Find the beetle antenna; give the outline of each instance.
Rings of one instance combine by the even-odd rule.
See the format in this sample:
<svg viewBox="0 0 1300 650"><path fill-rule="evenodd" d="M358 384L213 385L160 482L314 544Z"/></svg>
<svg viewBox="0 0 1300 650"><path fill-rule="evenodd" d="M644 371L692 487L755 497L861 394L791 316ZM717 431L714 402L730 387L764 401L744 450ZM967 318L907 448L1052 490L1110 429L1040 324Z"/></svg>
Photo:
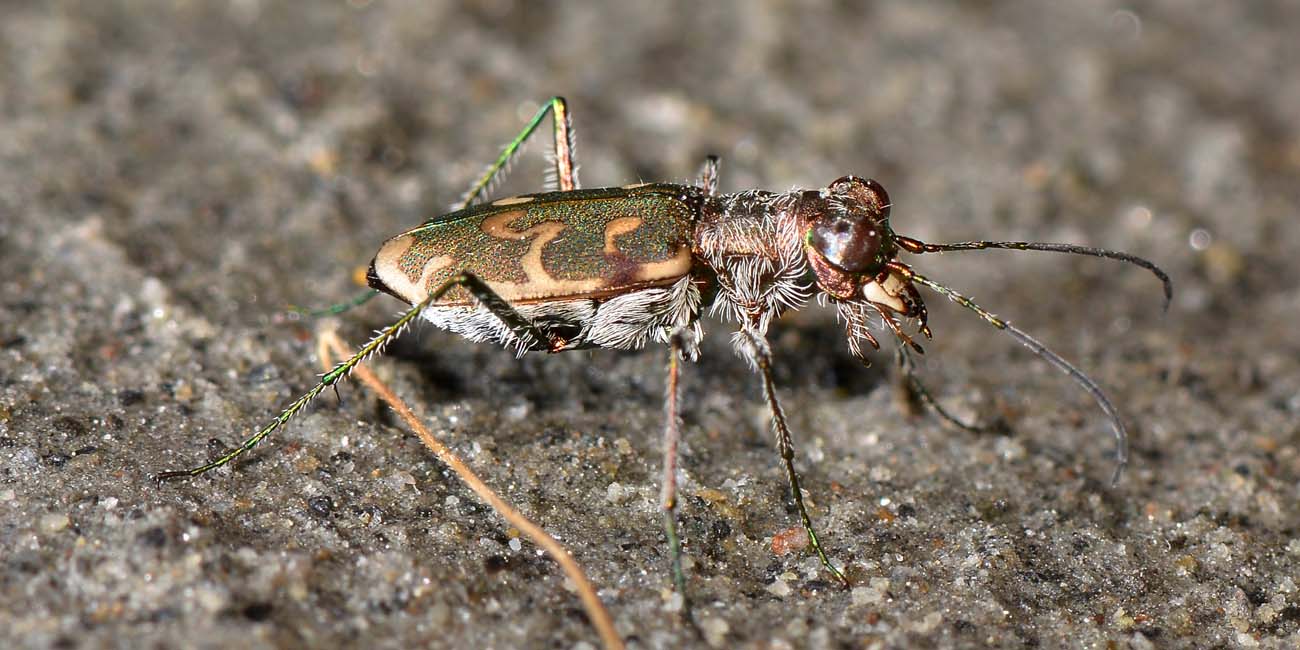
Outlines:
<svg viewBox="0 0 1300 650"><path fill-rule="evenodd" d="M1164 311L1168 311L1172 298L1172 283L1168 274L1152 262L1144 258L1123 252L1100 248L1058 243L1026 242L973 241L942 244L925 243L913 238L896 235L895 239L900 247L914 254L991 249L999 249L1066 253L1119 260L1147 269L1162 282L1164 295Z"/></svg>
<svg viewBox="0 0 1300 650"><path fill-rule="evenodd" d="M1111 479L1111 487L1116 486L1128 462L1128 437L1126 428L1116 408L1102 390L1099 385L1079 369L1049 349L1043 344L1026 333L981 307L969 298L947 287L909 270L906 274L909 279L933 290L954 302L978 314L981 318L995 327L1006 332L1038 356L1056 367L1069 376L1093 397L1110 422L1116 444L1115 458L1116 466ZM1152 265L1150 265L1159 276L1163 274Z"/></svg>

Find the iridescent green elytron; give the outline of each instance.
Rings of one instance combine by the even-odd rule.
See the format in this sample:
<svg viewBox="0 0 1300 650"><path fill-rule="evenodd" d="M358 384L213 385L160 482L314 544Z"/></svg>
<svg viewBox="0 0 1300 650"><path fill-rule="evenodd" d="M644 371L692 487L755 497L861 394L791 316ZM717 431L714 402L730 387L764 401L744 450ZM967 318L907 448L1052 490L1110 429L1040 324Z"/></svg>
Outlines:
<svg viewBox="0 0 1300 650"><path fill-rule="evenodd" d="M1050 251L1116 259L1147 268L1163 282L1167 306L1172 291L1168 276L1151 262L1126 253L1067 244L981 241L934 245L895 233L890 223L891 201L879 182L847 175L820 189L777 193L754 190L730 194L717 193L717 159L709 158L695 184L649 184L590 190L578 189L570 119L564 99L556 97L546 103L468 190L459 211L428 221L383 243L367 274L373 293L386 292L414 306L240 445L215 460L192 469L158 474L160 479L199 475L224 465L251 449L419 318L475 341L490 341L521 352L595 348L634 349L655 341L669 346L661 506L675 587L685 595L680 539L676 529L676 454L681 430L677 400L679 360L697 358L704 308L737 324L735 347L758 375L793 502L813 550L835 580L849 582L826 555L803 499L794 465L793 436L777 397L767 330L774 319L818 296L837 310L851 354L866 362L866 350L880 347L870 328L879 322L898 339L900 364L909 384L934 407L933 401L913 373L908 351L923 352L903 323L915 324L917 334L932 336L919 287L935 291L1005 332L1081 384L1107 414L1117 446L1115 481L1127 461L1127 433L1118 412L1095 382L1033 338L961 294L912 270L898 255L991 249ZM489 188L549 113L554 117L554 176L558 191L481 202Z"/></svg>
<svg viewBox="0 0 1300 650"><path fill-rule="evenodd" d="M395 268L398 281L386 285L395 295L411 304L459 271L469 271L488 283L500 297L514 304L579 297L601 296L674 282L689 273L692 264L690 248L695 210L701 196L674 185L646 185L633 188L615 188L534 194L472 207L428 222L387 241L376 256L377 273ZM459 288L448 293L437 305L467 305L472 299L468 291Z"/></svg>

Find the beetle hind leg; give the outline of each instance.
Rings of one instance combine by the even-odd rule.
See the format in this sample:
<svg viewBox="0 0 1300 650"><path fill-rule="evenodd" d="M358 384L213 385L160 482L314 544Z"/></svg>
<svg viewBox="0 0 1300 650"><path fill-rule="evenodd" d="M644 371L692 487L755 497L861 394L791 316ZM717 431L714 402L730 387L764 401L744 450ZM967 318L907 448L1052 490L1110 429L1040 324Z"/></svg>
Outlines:
<svg viewBox="0 0 1300 650"><path fill-rule="evenodd" d="M563 335L564 327L548 327L522 314L509 302L503 298L481 279L469 272L463 272L458 275L463 280L459 283L477 300L479 308L488 312L509 331L510 336L498 336L503 343L514 348L519 355L529 351L539 350L553 352L564 350L570 341ZM426 319L445 328L469 337L481 339L462 329L446 322L439 322L435 312L426 315Z"/></svg>
<svg viewBox="0 0 1300 650"><path fill-rule="evenodd" d="M536 131L549 113L553 116L554 126L553 132L554 136L553 149L549 157L553 165L547 176L553 175L556 188L563 191L570 191L578 188L577 171L573 155L574 143L572 123L566 100L562 97L556 96L549 99L535 114L516 137L508 143L502 151L465 193L457 209L464 209L484 199L493 185L503 179L507 169L520 152L524 144Z"/></svg>
<svg viewBox="0 0 1300 650"><path fill-rule="evenodd" d="M333 387L349 375L354 368L372 356L379 354L431 305L457 286L468 286L472 292L476 286L487 287L478 278L467 272L462 272L445 281L430 291L422 301L414 305L392 324L381 330L352 356L336 365L322 376L315 386L284 409L278 416L251 435L236 447L228 451L216 459L190 469L166 471L155 474L154 479L159 481L198 476L225 465L252 449L274 432L281 428L327 388Z"/></svg>
<svg viewBox="0 0 1300 650"><path fill-rule="evenodd" d="M479 178L466 190L455 209L462 210L482 200L495 184L503 180L511 164L521 151L522 147L538 128L549 112L554 116L554 136L553 151L548 157L553 165L548 171L548 185L564 191L578 189L577 169L574 157L574 131L566 100L562 97L556 96L549 99L539 110L519 134L507 144L496 160L489 164ZM325 308L311 309L289 304L288 310L299 317L312 318L342 314L373 299L380 292L373 289L367 289L348 300Z"/></svg>
<svg viewBox="0 0 1300 650"><path fill-rule="evenodd" d="M695 182L695 185L705 190L706 194L714 197L717 193L720 161L719 157L715 155L708 155L703 164Z"/></svg>

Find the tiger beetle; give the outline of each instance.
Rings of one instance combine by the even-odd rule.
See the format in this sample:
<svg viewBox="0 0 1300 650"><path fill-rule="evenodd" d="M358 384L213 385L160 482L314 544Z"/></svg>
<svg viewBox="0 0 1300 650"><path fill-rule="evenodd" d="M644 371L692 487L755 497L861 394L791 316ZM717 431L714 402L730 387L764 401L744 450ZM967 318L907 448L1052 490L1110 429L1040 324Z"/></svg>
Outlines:
<svg viewBox="0 0 1300 650"><path fill-rule="evenodd" d="M1090 394L1107 416L1116 442L1114 484L1128 461L1126 429L1117 411L1095 381L1027 334L959 293L923 275L899 259L900 255L991 249L1045 251L1117 259L1150 270L1163 284L1166 309L1172 294L1170 278L1152 262L1124 252L1067 244L1003 241L931 244L893 232L889 220L892 204L884 188L876 181L849 174L817 190L718 192L718 158L708 157L694 184L646 183L599 189L579 189L571 117L564 98L550 98L469 189L458 210L427 221L386 241L372 260L367 275L370 292L332 311L341 311L383 292L413 306L269 422L225 455L192 469L159 473L158 480L198 476L232 461L251 449L420 318L470 340L497 343L520 354L596 348L637 349L652 341L669 346L660 505L675 588L685 595L680 542L676 529L676 468L679 437L679 361L698 359L703 310L737 324L733 347L758 375L792 498L812 548L829 573L847 586L847 579L826 555L804 504L795 467L792 436L774 387L772 354L766 336L771 320L816 298L835 307L852 356L866 363L866 346L881 347L868 326L876 319L898 339L901 369L927 403L950 421L913 375L907 351L924 352L902 323L931 339L926 307L917 287L925 287L971 311L1071 377ZM488 190L550 113L554 127L553 191L484 202Z"/></svg>

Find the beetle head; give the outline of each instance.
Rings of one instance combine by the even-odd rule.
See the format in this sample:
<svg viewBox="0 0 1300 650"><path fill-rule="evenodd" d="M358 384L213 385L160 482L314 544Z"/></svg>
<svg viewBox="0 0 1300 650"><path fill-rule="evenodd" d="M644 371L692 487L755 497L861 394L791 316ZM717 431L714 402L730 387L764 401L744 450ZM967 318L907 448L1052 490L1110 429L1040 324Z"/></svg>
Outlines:
<svg viewBox="0 0 1300 650"><path fill-rule="evenodd" d="M837 300L850 301L865 298L878 302L897 303L896 299L882 300L897 295L901 278L894 278L887 265L896 258L899 248L889 224L891 202L884 188L876 181L855 176L844 176L822 190L805 192L798 207L805 254L817 280L818 288Z"/></svg>

